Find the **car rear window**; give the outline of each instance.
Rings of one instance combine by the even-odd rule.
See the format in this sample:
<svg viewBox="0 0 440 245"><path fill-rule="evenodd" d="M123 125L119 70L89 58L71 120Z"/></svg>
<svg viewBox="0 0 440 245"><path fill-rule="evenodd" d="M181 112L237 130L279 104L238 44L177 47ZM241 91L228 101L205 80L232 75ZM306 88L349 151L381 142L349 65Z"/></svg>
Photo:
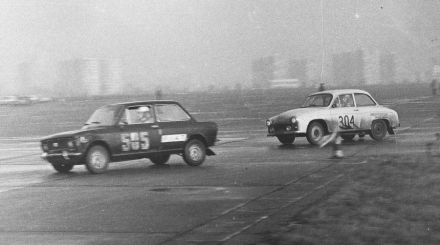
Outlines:
<svg viewBox="0 0 440 245"><path fill-rule="evenodd" d="M375 106L376 104L373 99L369 96L365 94L357 93L355 95L356 105L359 106Z"/></svg>
<svg viewBox="0 0 440 245"><path fill-rule="evenodd" d="M154 107L156 107L156 111L157 121L161 122L182 121L187 121L191 119L191 118L179 105L173 104L159 104Z"/></svg>

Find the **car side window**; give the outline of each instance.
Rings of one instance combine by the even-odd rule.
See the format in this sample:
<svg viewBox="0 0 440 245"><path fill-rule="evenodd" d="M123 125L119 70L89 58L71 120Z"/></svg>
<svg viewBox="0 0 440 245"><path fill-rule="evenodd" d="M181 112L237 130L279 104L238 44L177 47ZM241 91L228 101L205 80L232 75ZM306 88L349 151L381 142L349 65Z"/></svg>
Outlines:
<svg viewBox="0 0 440 245"><path fill-rule="evenodd" d="M341 107L341 103L340 102L339 97L336 97L331 107L333 108L337 108Z"/></svg>
<svg viewBox="0 0 440 245"><path fill-rule="evenodd" d="M153 123L154 121L154 114L151 106L144 105L140 105L138 106L134 106L126 108L124 114L127 124L138 124Z"/></svg>
<svg viewBox="0 0 440 245"><path fill-rule="evenodd" d="M355 95L356 105L359 106L375 106L376 104L372 98L366 94L356 93Z"/></svg>
<svg viewBox="0 0 440 245"><path fill-rule="evenodd" d="M339 97L340 105L339 107L354 107L354 103L353 96L352 94L344 94L337 96Z"/></svg>
<svg viewBox="0 0 440 245"><path fill-rule="evenodd" d="M181 107L176 104L157 104L155 107L156 111L157 121L160 122L185 121L187 121L191 119L191 118Z"/></svg>

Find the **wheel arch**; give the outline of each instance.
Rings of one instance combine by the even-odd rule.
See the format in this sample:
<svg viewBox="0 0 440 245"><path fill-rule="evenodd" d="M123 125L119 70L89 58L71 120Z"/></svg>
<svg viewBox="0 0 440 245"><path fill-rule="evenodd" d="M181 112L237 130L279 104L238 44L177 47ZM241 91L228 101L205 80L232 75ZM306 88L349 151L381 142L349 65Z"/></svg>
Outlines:
<svg viewBox="0 0 440 245"><path fill-rule="evenodd" d="M85 151L84 157L86 157L88 153L93 146L99 145L105 148L107 151L111 160L112 156L112 153L109 146L105 141L101 140L97 140L95 141L94 141L90 144L89 145L87 148L86 153Z"/></svg>
<svg viewBox="0 0 440 245"><path fill-rule="evenodd" d="M190 136L189 136L185 144L191 140L193 139L197 139L201 141L204 145L206 150L206 154L209 156L216 155L216 153L209 148L208 143L206 139L203 135L199 134L194 134Z"/></svg>
<svg viewBox="0 0 440 245"><path fill-rule="evenodd" d="M376 121L384 121L387 128L387 132L391 135L394 135L395 133L391 126L390 120L386 118L376 118L371 121L371 125Z"/></svg>
<svg viewBox="0 0 440 245"><path fill-rule="evenodd" d="M307 126L307 129L305 130L308 130L310 126L313 122L317 122L321 124L323 126L325 134L328 134L329 133L329 129L327 123L324 119L314 119L310 121L309 122Z"/></svg>
<svg viewBox="0 0 440 245"><path fill-rule="evenodd" d="M205 137L203 135L199 134L193 134L191 135L190 135L185 143L186 143L191 140L193 139L197 139L201 141L205 146L206 147L208 147L207 141Z"/></svg>

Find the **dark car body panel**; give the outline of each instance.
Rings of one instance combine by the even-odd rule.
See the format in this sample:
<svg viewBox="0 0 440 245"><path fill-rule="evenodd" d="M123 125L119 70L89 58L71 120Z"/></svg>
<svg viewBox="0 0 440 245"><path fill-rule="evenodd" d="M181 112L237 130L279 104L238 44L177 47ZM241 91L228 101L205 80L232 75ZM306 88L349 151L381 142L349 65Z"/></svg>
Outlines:
<svg viewBox="0 0 440 245"><path fill-rule="evenodd" d="M42 158L50 162L60 162L72 164L84 164L87 151L91 146L98 144L103 146L108 150L111 161L120 161L144 158L148 158L152 154L160 152L164 152L172 154L182 153L186 142L190 139L194 138L198 138L205 143L208 155L212 155L212 150L208 148L214 145L216 140L218 128L216 123L212 122L197 122L179 103L172 101L141 101L108 105L115 110L115 119L113 124L104 126L97 124L93 124L85 125L81 130L69 131L55 134L45 137L41 141L41 146L43 150ZM177 105L188 114L188 120L182 121L159 122L135 124L127 124L121 123L121 119L126 109L134 106L147 105L153 108L158 104L164 105L169 104Z"/></svg>

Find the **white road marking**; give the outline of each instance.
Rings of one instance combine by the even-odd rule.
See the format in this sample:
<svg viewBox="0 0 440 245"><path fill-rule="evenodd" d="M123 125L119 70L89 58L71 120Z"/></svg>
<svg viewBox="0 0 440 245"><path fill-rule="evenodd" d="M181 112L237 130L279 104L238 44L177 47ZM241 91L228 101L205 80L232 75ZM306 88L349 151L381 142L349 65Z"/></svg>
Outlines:
<svg viewBox="0 0 440 245"><path fill-rule="evenodd" d="M432 117L430 118L424 119L423 122L427 122L433 120L435 118Z"/></svg>
<svg viewBox="0 0 440 245"><path fill-rule="evenodd" d="M405 131L412 128L410 127L402 127L404 128L400 128L395 131L399 132Z"/></svg>
<svg viewBox="0 0 440 245"><path fill-rule="evenodd" d="M234 142L243 141L247 139L248 138L240 137L242 138L229 137L227 138L221 138L217 139L219 140L216 145L221 145Z"/></svg>

